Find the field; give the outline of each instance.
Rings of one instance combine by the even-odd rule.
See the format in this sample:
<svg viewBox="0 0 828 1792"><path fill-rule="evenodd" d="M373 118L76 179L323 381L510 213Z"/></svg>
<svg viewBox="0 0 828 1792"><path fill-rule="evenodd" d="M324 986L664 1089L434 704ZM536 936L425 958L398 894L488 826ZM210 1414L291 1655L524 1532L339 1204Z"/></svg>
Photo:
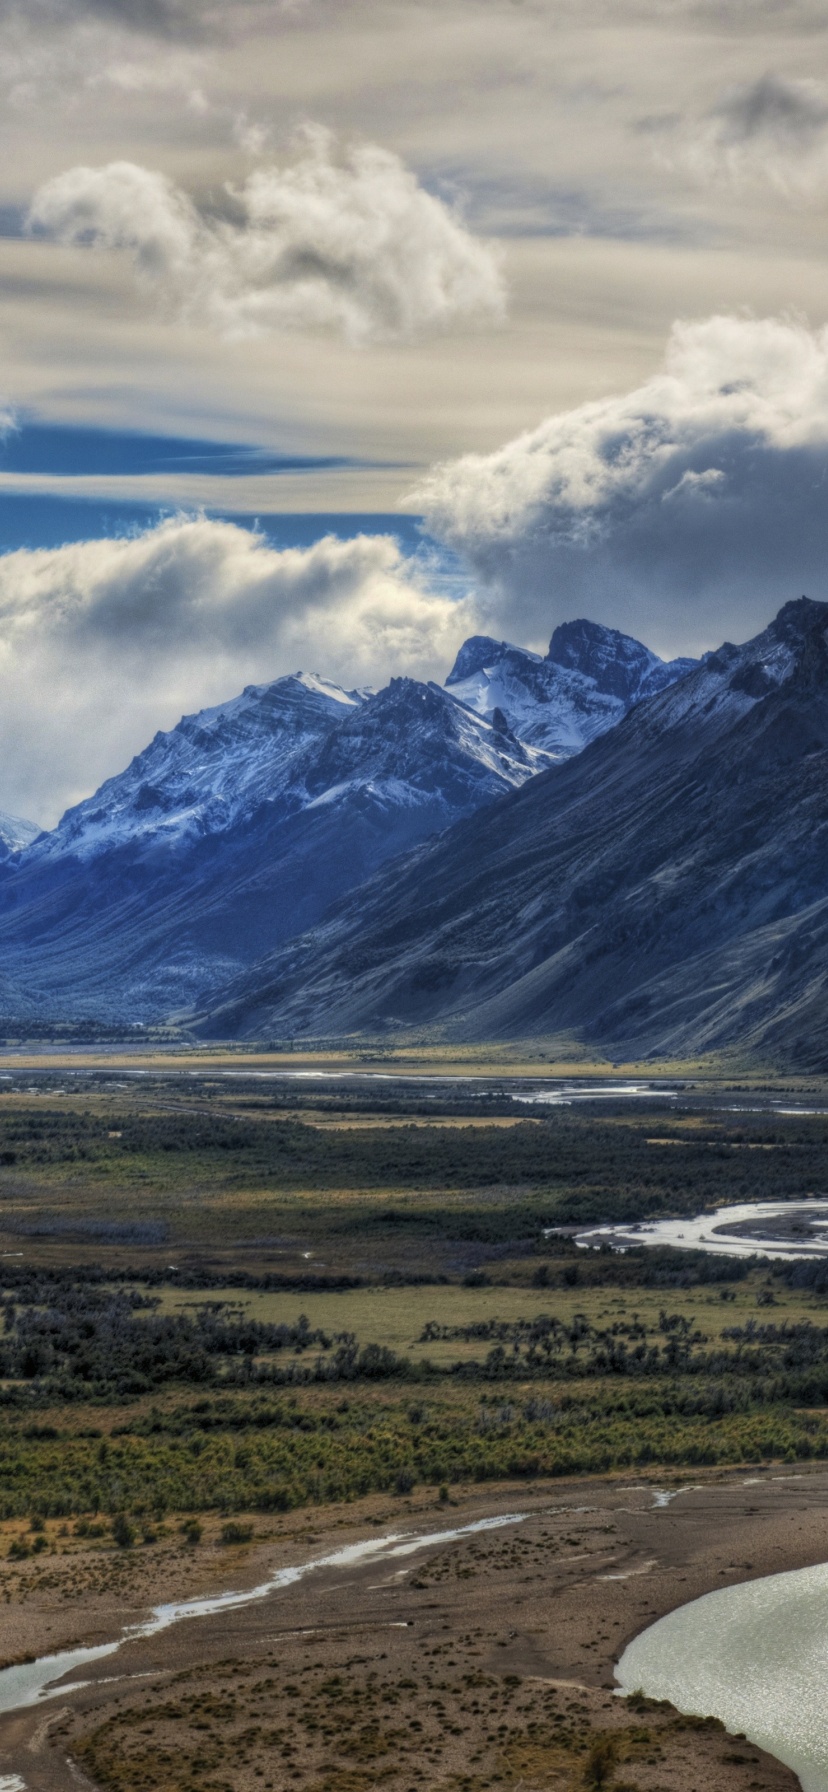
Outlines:
<svg viewBox="0 0 828 1792"><path fill-rule="evenodd" d="M824 1190L828 1121L822 1116L739 1111L718 1092L691 1090L677 1105L521 1107L506 1076L481 1083L262 1081L246 1063L232 1077L206 1063L198 1077L144 1063L141 1077L97 1068L17 1070L0 1097L0 1444L2 1521L122 1520L136 1541L166 1514L266 1512L517 1475L528 1479L643 1465L807 1460L828 1454L828 1292L823 1266L757 1265L678 1251L582 1252L570 1233L580 1223L691 1212L742 1199L801 1197Z"/></svg>

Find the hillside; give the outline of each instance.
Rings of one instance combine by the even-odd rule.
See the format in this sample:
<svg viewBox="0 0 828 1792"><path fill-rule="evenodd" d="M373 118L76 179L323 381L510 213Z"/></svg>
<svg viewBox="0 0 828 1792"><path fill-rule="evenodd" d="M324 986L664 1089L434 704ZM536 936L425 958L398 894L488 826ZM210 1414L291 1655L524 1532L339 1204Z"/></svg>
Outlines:
<svg viewBox="0 0 828 1792"><path fill-rule="evenodd" d="M800 1063L822 1062L828 1031L823 998L828 967L828 606L804 600L785 605L769 628L742 648L727 644L674 686L644 701L586 750L382 873L305 939L294 941L230 987L200 1022L206 1034L336 1032L427 1024L468 1040L575 1031L618 1055L681 1054L738 1043L782 1052Z"/></svg>

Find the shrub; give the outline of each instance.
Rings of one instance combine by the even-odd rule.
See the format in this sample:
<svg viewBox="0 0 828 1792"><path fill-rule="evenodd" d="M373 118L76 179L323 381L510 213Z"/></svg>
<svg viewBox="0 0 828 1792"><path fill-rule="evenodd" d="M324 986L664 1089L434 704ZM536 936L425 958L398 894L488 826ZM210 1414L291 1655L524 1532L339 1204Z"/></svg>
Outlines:
<svg viewBox="0 0 828 1792"><path fill-rule="evenodd" d="M614 1773L618 1754L617 1741L613 1735L605 1734L597 1738L590 1748L584 1768L584 1786L591 1792L600 1792L611 1783Z"/></svg>
<svg viewBox="0 0 828 1792"><path fill-rule="evenodd" d="M236 1521L230 1521L223 1524L220 1536L220 1542L225 1545L247 1543L253 1538L253 1526L249 1524L243 1524Z"/></svg>

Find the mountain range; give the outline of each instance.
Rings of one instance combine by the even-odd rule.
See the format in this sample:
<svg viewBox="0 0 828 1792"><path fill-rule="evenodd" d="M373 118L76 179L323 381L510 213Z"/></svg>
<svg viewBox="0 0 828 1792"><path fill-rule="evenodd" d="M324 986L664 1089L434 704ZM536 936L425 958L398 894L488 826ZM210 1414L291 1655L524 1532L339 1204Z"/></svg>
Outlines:
<svg viewBox="0 0 828 1792"><path fill-rule="evenodd" d="M425 1026L462 1040L577 1034L619 1057L678 1056L736 1046L824 1069L828 1044L828 605L803 599L785 605L769 628L743 646L728 644L642 700L584 747L380 871L304 936L289 941L234 981L200 1016L205 1035L339 1034ZM512 650L474 641L465 646L452 676L454 690L510 693Z"/></svg>
<svg viewBox="0 0 828 1792"><path fill-rule="evenodd" d="M92 1017L145 1022L212 1001L224 985L291 939L314 927L331 906L388 862L536 779L615 726L633 705L688 674L693 661L662 662L647 647L615 631L582 620L556 628L547 656L478 636L463 645L445 687L400 677L378 692L345 689L305 673L249 688L229 702L182 719L49 831L0 816L0 1011L8 1016Z"/></svg>

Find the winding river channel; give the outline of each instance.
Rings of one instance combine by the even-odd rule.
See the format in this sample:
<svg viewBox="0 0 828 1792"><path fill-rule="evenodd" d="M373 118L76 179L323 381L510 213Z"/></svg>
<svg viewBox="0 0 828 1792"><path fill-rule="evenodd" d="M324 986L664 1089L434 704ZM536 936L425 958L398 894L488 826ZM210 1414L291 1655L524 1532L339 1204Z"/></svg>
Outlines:
<svg viewBox="0 0 828 1792"><path fill-rule="evenodd" d="M424 1534L394 1533L348 1546L327 1555L278 1569L269 1578L249 1589L157 1605L143 1623L125 1628L118 1638L91 1648L80 1647L17 1664L0 1671L0 1714L18 1711L49 1698L77 1691L86 1682L77 1676L94 1663L117 1654L125 1643L154 1635L182 1621L209 1616L251 1604L298 1582L316 1569L345 1569L374 1560L383 1562L410 1556L423 1548L448 1543L461 1538L523 1522L527 1514L513 1513L481 1519L459 1527Z"/></svg>
<svg viewBox="0 0 828 1792"><path fill-rule="evenodd" d="M759 1257L780 1261L803 1258L828 1257L828 1200L810 1197L803 1201L773 1201L733 1204L689 1218L606 1224L576 1234L576 1244L585 1249L607 1246L621 1252L632 1248L664 1246L732 1257Z"/></svg>
<svg viewBox="0 0 828 1792"><path fill-rule="evenodd" d="M669 1613L633 1640L622 1655L615 1674L624 1693L640 1689L649 1697L668 1700L684 1713L719 1717L731 1733L743 1734L798 1774L804 1792L828 1792L828 1563L721 1588Z"/></svg>

